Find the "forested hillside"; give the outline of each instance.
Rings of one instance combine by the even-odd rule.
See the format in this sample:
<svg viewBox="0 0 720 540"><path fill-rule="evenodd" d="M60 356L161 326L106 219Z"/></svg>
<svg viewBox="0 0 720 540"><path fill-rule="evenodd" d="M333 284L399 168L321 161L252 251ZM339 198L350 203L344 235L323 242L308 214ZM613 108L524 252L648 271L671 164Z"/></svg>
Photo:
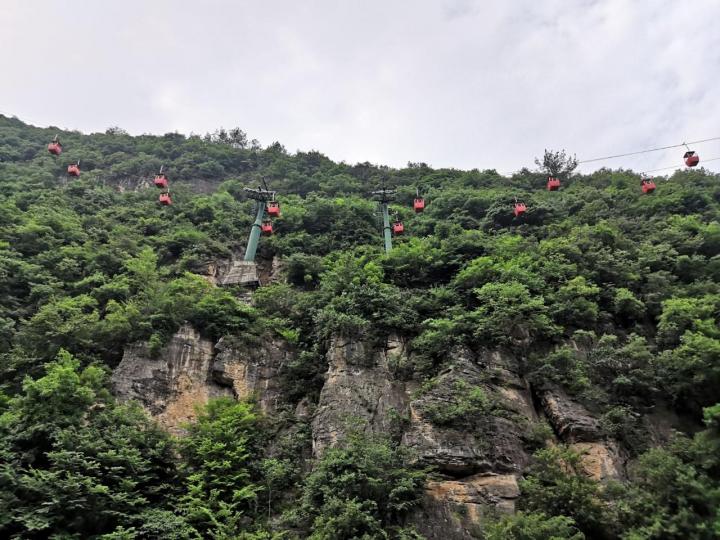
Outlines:
<svg viewBox="0 0 720 540"><path fill-rule="evenodd" d="M374 538L599 539L720 539L720 176L698 167L657 179L655 193L642 194L639 174L625 169L561 175L560 191L546 191L547 171L533 165L507 178L491 170L434 169L420 162L399 170L370 164L335 163L319 152L289 153L279 142L263 147L238 129L201 136L130 136L117 128L91 135L32 127L17 119L0 116L0 534L3 538L324 539ZM201 408L190 422L169 431L152 417L162 413L118 393L110 380L134 353L156 374L185 327L209 342L216 395L191 403ZM261 239L258 264L279 268L258 290L213 284L207 268L241 257L255 212L242 190L263 181L278 194L283 213L274 223L275 235ZM268 367L267 385L243 395L230 369L218 376L218 357L229 347L251 363L274 358L268 350L283 350L282 360ZM385 254L377 206L368 193L382 186L398 189L391 211L404 221L405 232ZM162 164L170 180L173 205L161 207L151 180ZM60 157L47 152L47 143L57 134L64 145ZM411 207L417 190L426 198L426 211L416 214ZM66 165L80 160L80 178L67 178ZM528 206L524 216L512 214L516 198ZM488 492L501 478L508 490Z"/></svg>

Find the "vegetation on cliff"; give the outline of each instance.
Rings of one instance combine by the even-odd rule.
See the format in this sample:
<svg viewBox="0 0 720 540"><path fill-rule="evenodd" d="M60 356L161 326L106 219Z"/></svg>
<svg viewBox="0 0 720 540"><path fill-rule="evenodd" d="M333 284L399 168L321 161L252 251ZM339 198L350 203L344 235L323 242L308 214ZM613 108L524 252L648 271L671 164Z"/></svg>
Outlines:
<svg viewBox="0 0 720 540"><path fill-rule="evenodd" d="M297 359L284 367L283 382L289 408L304 399L316 402L327 366L323 358L330 338L338 335L380 344L396 334L408 342L411 355L394 369L397 377L433 384L454 348L508 348L527 360L524 370L535 387L559 387L597 416L606 435L619 440L632 458L628 482L601 486L579 472L576 455L563 447L539 450L521 485L520 512L487 528L488 538L541 538L708 539L720 536L720 327L720 176L701 169L676 172L651 195L641 195L637 173L620 169L563 177L560 192L545 191L546 172L525 170L506 178L494 171L435 169L419 162L402 169L333 162L318 152L288 153L278 142L264 148L237 130L201 137L176 134L132 137L115 128L95 135L36 128L0 115L0 534L10 538L415 538L405 519L419 504L426 472L395 440L357 437L308 464L302 433L267 452L281 419L262 417L250 402L212 401L180 442L167 435L136 406L117 403L108 391L108 376L127 344L146 339L157 352L185 320L213 339L230 336L251 343L272 334L293 342ZM287 281L258 289L250 306L239 299L236 289L215 287L202 277L208 265L242 250L253 216L241 189L263 179L282 194L283 216L275 222L277 234L261 242L260 258L282 257ZM366 194L383 183L398 187L395 209L405 221L407 233L388 255L383 252L375 205ZM463 418L493 408L480 388L458 388L457 409L433 411L437 422L462 429ZM648 413L666 406L687 420L688 430L658 449L649 435ZM139 180L149 180L162 164L173 181L173 207L158 207L153 191L136 188ZM66 150L59 158L47 154L46 143L58 132ZM417 188L429 200L425 212L414 216L410 205ZM82 160L82 177L67 181L62 165ZM528 204L527 214L515 219L511 204L516 196Z"/></svg>

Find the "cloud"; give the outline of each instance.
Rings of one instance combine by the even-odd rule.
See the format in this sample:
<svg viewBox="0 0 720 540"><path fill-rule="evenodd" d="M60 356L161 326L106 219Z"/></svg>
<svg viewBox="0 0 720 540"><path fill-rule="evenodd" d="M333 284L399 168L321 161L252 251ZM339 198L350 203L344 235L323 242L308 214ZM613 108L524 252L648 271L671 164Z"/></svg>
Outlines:
<svg viewBox="0 0 720 540"><path fill-rule="evenodd" d="M37 124L98 131L117 124L133 133L204 132L237 125L266 144L279 139L288 149L317 149L337 160L378 162L398 166L418 160L437 166L492 168L507 172L531 164L544 148L567 149L582 159L720 135L720 111L713 91L720 86L720 33L713 27L720 18L720 3L713 0L683 2L579 1L419 0L275 1L259 3L246 1L132 0L113 4L88 0L42 1L5 0L0 27L0 62L4 75L0 93L2 111ZM674 150L605 163L640 170L678 163L681 152ZM698 147L701 157L720 157L719 141Z"/></svg>

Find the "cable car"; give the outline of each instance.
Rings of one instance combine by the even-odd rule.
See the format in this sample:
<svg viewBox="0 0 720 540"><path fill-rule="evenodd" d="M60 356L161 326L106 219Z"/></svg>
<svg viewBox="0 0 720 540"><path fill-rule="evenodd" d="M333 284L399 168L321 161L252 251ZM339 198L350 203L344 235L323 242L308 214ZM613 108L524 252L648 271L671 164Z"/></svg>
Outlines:
<svg viewBox="0 0 720 540"><path fill-rule="evenodd" d="M261 231L263 235L268 236L272 235L273 233L273 228L272 221L270 220L264 220L261 226Z"/></svg>
<svg viewBox="0 0 720 540"><path fill-rule="evenodd" d="M524 203L520 202L516 202L514 206L514 213L515 217L518 217L525 213L527 209L527 207Z"/></svg>
<svg viewBox="0 0 720 540"><path fill-rule="evenodd" d="M61 154L62 152L62 146L57 136L57 134L50 144L48 144L48 150L51 154L56 155L56 156Z"/></svg>
<svg viewBox="0 0 720 540"><path fill-rule="evenodd" d="M161 165L159 172L155 175L154 180L154 185L159 188L167 190L168 186L168 180L167 176L163 172L164 166Z"/></svg>
<svg viewBox="0 0 720 540"><path fill-rule="evenodd" d="M77 164L72 164L68 165L67 170L67 174L74 177L79 177L80 175L79 161L78 160Z"/></svg>
<svg viewBox="0 0 720 540"><path fill-rule="evenodd" d="M648 178L643 178L641 181L642 191L644 194L648 194L653 192L656 188L656 185L652 179Z"/></svg>
<svg viewBox="0 0 720 540"><path fill-rule="evenodd" d="M693 151L689 150L683 156L687 167L693 167L697 166L700 160L699 156Z"/></svg>
<svg viewBox="0 0 720 540"><path fill-rule="evenodd" d="M558 190L561 184L559 179L556 177L548 177L547 186L547 190L550 191L554 191Z"/></svg>
<svg viewBox="0 0 720 540"><path fill-rule="evenodd" d="M267 211L270 216L275 217L279 217L280 215L280 207L279 202L275 201L270 201L267 205Z"/></svg>
<svg viewBox="0 0 720 540"><path fill-rule="evenodd" d="M161 174L156 174L154 178L154 185L159 188L163 189L167 189L168 187L168 180L165 174L159 173Z"/></svg>
<svg viewBox="0 0 720 540"><path fill-rule="evenodd" d="M402 235L404 232L404 226L402 222L398 220L393 225L393 233L396 235Z"/></svg>
<svg viewBox="0 0 720 540"><path fill-rule="evenodd" d="M159 196L159 203L164 206L168 206L172 204L172 201L169 192L165 191L167 192L162 192Z"/></svg>
<svg viewBox="0 0 720 540"><path fill-rule="evenodd" d="M419 188L416 188L416 196L414 200L413 206L415 213L420 213L424 211L425 206L425 202L424 198L421 197L419 193Z"/></svg>

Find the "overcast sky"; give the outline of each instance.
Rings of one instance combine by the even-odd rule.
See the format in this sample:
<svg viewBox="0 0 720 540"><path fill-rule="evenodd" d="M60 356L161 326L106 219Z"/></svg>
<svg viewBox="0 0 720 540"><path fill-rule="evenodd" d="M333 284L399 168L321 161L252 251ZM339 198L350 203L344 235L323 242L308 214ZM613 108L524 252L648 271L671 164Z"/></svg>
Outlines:
<svg viewBox="0 0 720 540"><path fill-rule="evenodd" d="M317 149L335 160L366 161L403 167L409 160L460 168L495 168L504 173L528 165L547 148L569 150L582 159L720 136L720 1L544 0L285 0L281 1L183 0L0 0L0 112L39 126L54 125L93 133L117 125L132 133L203 132L238 126L265 145L278 139L289 151ZM605 165L643 170L681 163L681 149L609 161ZM702 158L720 157L720 140L696 147ZM707 166L720 171L720 159Z"/></svg>

